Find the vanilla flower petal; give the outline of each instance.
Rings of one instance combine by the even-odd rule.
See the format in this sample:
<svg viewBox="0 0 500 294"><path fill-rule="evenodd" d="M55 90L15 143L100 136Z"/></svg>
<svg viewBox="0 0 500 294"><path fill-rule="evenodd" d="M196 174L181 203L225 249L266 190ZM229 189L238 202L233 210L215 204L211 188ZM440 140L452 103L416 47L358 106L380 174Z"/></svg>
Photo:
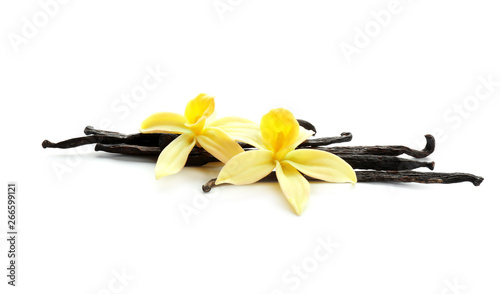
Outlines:
<svg viewBox="0 0 500 294"><path fill-rule="evenodd" d="M202 93L193 99L189 101L186 107L184 116L187 120L186 126L190 128L195 134L200 134L205 126L206 120L210 117L214 115L215 111L215 106L214 97Z"/></svg>
<svg viewBox="0 0 500 294"><path fill-rule="evenodd" d="M303 173L314 178L330 182L349 182L354 183L357 181L355 172L349 164L339 157L331 153L324 151L308 149L300 149L289 152L285 157L284 163L285 161Z"/></svg>
<svg viewBox="0 0 500 294"><path fill-rule="evenodd" d="M183 116L179 114L175 113L167 112L159 112L161 113L156 113L150 116L143 121L140 127L140 132L145 133L170 133L179 134L183 133L190 132L189 128L185 126L187 119Z"/></svg>
<svg viewBox="0 0 500 294"><path fill-rule="evenodd" d="M187 134L182 134L165 147L158 157L155 170L156 179L179 172L184 166L187 160L189 154L195 145L196 140L194 134L190 133L185 133Z"/></svg>
<svg viewBox="0 0 500 294"><path fill-rule="evenodd" d="M255 150L241 153L230 159L221 170L217 179L216 184L228 183L238 185L250 184L256 182L272 172L276 165L275 161L273 159L273 152L266 150Z"/></svg>
<svg viewBox="0 0 500 294"><path fill-rule="evenodd" d="M219 160L224 163L236 155L240 153L244 152L243 148L232 138L226 133L222 130L218 128L212 127L206 127L201 136L197 136L196 141L207 151Z"/></svg>
<svg viewBox="0 0 500 294"><path fill-rule="evenodd" d="M263 142L260 131L260 126L256 123L250 120L238 117L231 116L218 119L208 125L214 127L220 128L230 136L237 141L243 142L251 145L256 147L260 149L266 149Z"/></svg>
<svg viewBox="0 0 500 294"><path fill-rule="evenodd" d="M310 186L308 182L300 172L287 162L277 162L276 171L276 175L281 188L287 200L290 204L297 215L301 214L308 201L310 192Z"/></svg>
<svg viewBox="0 0 500 294"><path fill-rule="evenodd" d="M291 112L282 108L274 109L262 117L260 125L261 133L264 140L266 142L271 146L274 152L286 149L297 141L300 131L300 127L297 121Z"/></svg>
<svg viewBox="0 0 500 294"><path fill-rule="evenodd" d="M214 113L215 107L214 97L203 93L193 99L189 101L185 109L185 113L184 115L188 121L188 123L193 124L197 123L200 118L206 118L210 116Z"/></svg>
<svg viewBox="0 0 500 294"><path fill-rule="evenodd" d="M299 134L296 140L289 146L289 150L291 151L298 147L298 146L314 134L314 132L310 130L306 130L306 129L300 126L299 130Z"/></svg>

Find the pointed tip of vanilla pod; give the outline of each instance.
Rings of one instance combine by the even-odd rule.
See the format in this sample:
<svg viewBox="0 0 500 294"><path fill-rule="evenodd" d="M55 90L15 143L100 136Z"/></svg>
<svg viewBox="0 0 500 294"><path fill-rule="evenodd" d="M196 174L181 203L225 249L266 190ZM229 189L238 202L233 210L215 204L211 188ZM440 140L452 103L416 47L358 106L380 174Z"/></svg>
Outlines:
<svg viewBox="0 0 500 294"><path fill-rule="evenodd" d="M315 136L317 132L315 126L309 122L305 120L299 119L297 119L298 124L307 130L313 131L313 136Z"/></svg>

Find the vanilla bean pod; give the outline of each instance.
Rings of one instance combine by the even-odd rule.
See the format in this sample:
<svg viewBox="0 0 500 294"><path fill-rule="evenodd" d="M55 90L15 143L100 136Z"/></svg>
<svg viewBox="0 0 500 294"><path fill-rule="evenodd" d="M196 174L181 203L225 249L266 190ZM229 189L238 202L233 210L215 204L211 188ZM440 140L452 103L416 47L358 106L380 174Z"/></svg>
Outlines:
<svg viewBox="0 0 500 294"><path fill-rule="evenodd" d="M337 143L349 142L352 140L353 136L350 132L342 132L340 136L334 137L328 137L320 138L308 139L306 140L297 147L298 148L310 147L325 146Z"/></svg>
<svg viewBox="0 0 500 294"><path fill-rule="evenodd" d="M105 131L96 129L88 125L83 132L88 136L73 138L56 143L46 140L42 141L42 147L45 148L62 148L60 149L72 148L84 145L97 143L106 144L124 144L142 146L158 146L163 148L179 136L178 134L162 133L138 133L129 135L116 132ZM310 139L308 139L298 146L305 147L323 146L337 143L352 141L352 134L344 131L340 136ZM244 143L238 143L244 148L251 148L251 145Z"/></svg>
<svg viewBox="0 0 500 294"><path fill-rule="evenodd" d="M125 138L129 136L129 135L117 132L109 131L102 130L96 129L92 126L87 126L84 130L84 134L89 135L105 135L110 137Z"/></svg>
<svg viewBox="0 0 500 294"><path fill-rule="evenodd" d="M96 143L107 144L123 144L147 146L166 146L179 135L164 133L157 133L145 134L139 133L127 135L122 133L99 130L96 129L91 126L87 126L84 130L84 132L87 136L68 139L57 143L53 143L45 139L42 143L42 148L60 148L64 149L68 148L72 148L84 145Z"/></svg>
<svg viewBox="0 0 500 294"><path fill-rule="evenodd" d="M123 134L118 132L107 131L96 129L92 126L88 126L84 129L84 133L87 135L104 135L116 137L120 137L124 138L130 135ZM311 123L305 120L301 119L297 119L298 124L303 127L307 130L310 130L314 132L314 134L316 134L316 130L315 126Z"/></svg>
<svg viewBox="0 0 500 294"><path fill-rule="evenodd" d="M385 170L397 171L400 170L410 170L415 169L421 167L425 167L434 170L434 162L420 161L396 157L392 156L374 155L355 155L335 154L344 160L354 169L362 169Z"/></svg>
<svg viewBox="0 0 500 294"><path fill-rule="evenodd" d="M300 119L296 119L300 126L301 126L307 130L314 131L313 136L315 136L317 132L315 126L309 122L305 120Z"/></svg>
<svg viewBox="0 0 500 294"><path fill-rule="evenodd" d="M438 183L439 184L448 184L464 182L470 182L475 186L479 186L484 179L482 177L466 173L444 173L428 172L402 171L356 171L357 182L396 182L432 184ZM209 192L212 188L218 186L215 184L216 180L215 178L210 180L201 187L204 192ZM276 174L274 171L257 182L277 182ZM305 175L303 176L309 181L322 181Z"/></svg>
<svg viewBox="0 0 500 294"><path fill-rule="evenodd" d="M48 147L55 148L70 148L86 144L97 143L95 150L100 151L133 155L159 155L165 146L166 146L179 135L162 133L144 134L141 133L128 135L115 132L103 131L89 126L83 131L90 136L71 139L57 143L52 143L46 140L41 144L44 148ZM434 166L434 162L424 162L389 156L384 156L348 154L338 154L355 169L396 170L409 170L421 167L426 167L432 170ZM349 141L353 138L351 133L345 132L338 137L330 137L313 139L309 139L303 142L299 147L315 147L320 150L320 146ZM205 163L217 161L214 157L200 147L194 147L190 155L194 159L187 162L188 167L192 162L196 167ZM434 141L431 135L432 140L428 140L428 145L432 147ZM250 146L246 144L241 145L247 150L251 150ZM403 146L396 146L403 150L410 149ZM324 150L333 153L329 148Z"/></svg>
<svg viewBox="0 0 500 294"><path fill-rule="evenodd" d="M485 178L467 173L449 173L427 172L405 171L355 171L358 178L358 182L405 182L428 183L434 183L447 184L465 182L470 182L475 186L479 186Z"/></svg>
<svg viewBox="0 0 500 294"><path fill-rule="evenodd" d="M102 151L110 153L114 153L127 155L155 156L153 157L157 158L161 149L156 146L142 146L138 145L118 144L105 144L97 143L95 147L95 151Z"/></svg>
<svg viewBox="0 0 500 294"><path fill-rule="evenodd" d="M343 159L354 169L394 170L410 170L421 167L425 167L434 170L434 162L420 161L396 157L390 156L358 155L338 155ZM159 147L147 147L134 145L116 144L97 144L95 148L96 151L103 151L112 153L116 153L132 155L159 155L163 149ZM202 162L216 162L218 160L202 148L194 147L188 158L196 158L194 166L198 166ZM188 161L185 166L193 166ZM248 151L255 149L244 149Z"/></svg>
<svg viewBox="0 0 500 294"><path fill-rule="evenodd" d="M96 129L91 126L87 126L84 130L84 133L88 135L99 135L108 136L111 138L120 138L124 141L109 143L110 144L120 144L120 143L133 145L137 145L138 148L139 145L160 147L164 148L171 142L179 136L178 134L164 133L149 133L147 134L143 133L139 133L128 135L116 132L107 131L101 130ZM141 138L145 135L153 135L157 136L157 141L152 144L141 144ZM248 147L252 147L251 145L243 143L239 143L243 148ZM116 146L109 149L117 148ZM118 151L114 153L119 153Z"/></svg>
<svg viewBox="0 0 500 294"><path fill-rule="evenodd" d="M404 154L408 155L415 158L424 158L430 155L434 151L435 147L435 140L433 136L428 134L429 135L425 135L426 141L426 145L423 150L415 150L405 146L398 145L376 146L346 146L324 147L319 147L314 149L321 150L333 153L338 155L345 154L368 155L398 156Z"/></svg>
<svg viewBox="0 0 500 294"><path fill-rule="evenodd" d="M81 137L73 138L56 143L46 140L42 141L42 148L59 148L63 149L72 148L84 145L97 143L106 144L125 144L147 146L159 146L160 138L163 134L134 134L123 137L104 135L92 135ZM171 139L166 145L172 141Z"/></svg>
<svg viewBox="0 0 500 294"><path fill-rule="evenodd" d="M72 148L84 145L102 142L103 140L107 138L106 136L96 135L92 135L94 136L89 136L73 138L56 143L50 142L52 141L44 140L42 143L42 147L45 148L59 148L63 149Z"/></svg>
<svg viewBox="0 0 500 294"><path fill-rule="evenodd" d="M111 139L112 138L117 138L117 141L112 143L99 142L105 144L120 144L120 143L133 145L152 146L158 146L164 148L171 142L179 136L178 134L164 133L137 133L128 135L117 132L107 131L96 129L91 126L87 126L84 130L85 135L99 135L106 136ZM118 140L122 138L122 141Z"/></svg>

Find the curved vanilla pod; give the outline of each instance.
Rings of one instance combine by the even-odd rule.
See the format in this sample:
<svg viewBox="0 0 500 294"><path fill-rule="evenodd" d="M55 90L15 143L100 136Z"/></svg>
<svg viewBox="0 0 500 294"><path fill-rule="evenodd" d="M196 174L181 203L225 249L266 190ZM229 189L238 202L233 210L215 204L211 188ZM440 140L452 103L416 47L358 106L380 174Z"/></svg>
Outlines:
<svg viewBox="0 0 500 294"><path fill-rule="evenodd" d="M415 158L424 158L428 156L435 151L435 139L431 134L425 135L426 141L426 145L423 150L418 150L412 149L408 147L399 145L375 146L346 146L324 147L317 148L318 150L322 150L330 152L338 155L345 154L368 155L377 155L394 156L398 156L404 154L408 155Z"/></svg>
<svg viewBox="0 0 500 294"><path fill-rule="evenodd" d="M317 132L315 126L309 122L305 120L300 119L296 119L300 126L301 126L307 130L309 130L314 132L313 136L315 136Z"/></svg>
<svg viewBox="0 0 500 294"><path fill-rule="evenodd" d="M465 173L448 173L426 172L404 171L356 171L355 170L358 182L396 182L432 184L448 184L464 182L470 182L475 186L479 186L485 178L476 175ZM219 185L215 184L216 180L215 178L210 180L201 187L204 192L208 192L213 188ZM277 179L274 171L262 179L258 182L277 182ZM308 181L320 181L320 180L304 175Z"/></svg>
<svg viewBox="0 0 500 294"><path fill-rule="evenodd" d="M142 146L154 146L163 148L179 136L178 134L162 133L137 133L128 135L116 132L105 131L96 129L91 126L87 126L83 132L88 136L73 138L56 143L46 140L42 142L42 148L59 148L63 149L72 148L84 145L97 143L104 144L122 144ZM348 142L352 139L352 134L344 131L340 136L309 139L298 146L308 147L323 146L333 144L335 143ZM252 148L253 146L243 143L238 143L244 148Z"/></svg>

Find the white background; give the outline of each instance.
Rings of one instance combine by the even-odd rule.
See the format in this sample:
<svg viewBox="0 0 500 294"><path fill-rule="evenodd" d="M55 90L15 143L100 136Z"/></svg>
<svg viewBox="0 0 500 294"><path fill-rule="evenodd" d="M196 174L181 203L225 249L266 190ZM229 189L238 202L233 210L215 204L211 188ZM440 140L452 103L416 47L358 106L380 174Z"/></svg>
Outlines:
<svg viewBox="0 0 500 294"><path fill-rule="evenodd" d="M232 9L218 13L212 0L180 1L74 1L50 7L52 15L46 18L38 1L3 1L0 5L0 91L2 114L1 184L16 180L19 186L18 288L7 286L5 268L7 264L6 241L0 245L0 293L334 293L499 293L500 223L498 184L498 115L500 86L493 87L483 101L474 96L482 78L500 82L499 5L494 1L384 1L220 1ZM186 221L180 209L202 201L201 184L217 175L218 168L187 168L178 174L155 181L153 160L95 152L92 146L70 150L41 149L43 139L54 141L80 136L87 124L126 133L135 133L144 117L159 111L183 112L186 102L201 92L216 96L217 116L237 115L258 121L270 108L283 107L316 125L319 136L333 136L349 130L355 137L349 145L403 144L419 149L424 147L423 134L432 133L438 139L436 152L429 159L436 161L436 171L473 173L486 177L480 188L468 183L449 185L391 184L312 184L309 204L301 217L293 213L276 184L219 187L211 192L209 201ZM122 97L131 95L155 67L168 74L138 102L126 105ZM320 240L329 238L339 245L323 261L313 261ZM6 187L0 205L0 230L5 240L6 222ZM305 265L309 273L299 278L290 272L293 267ZM341 47L355 45L359 45L348 61ZM116 279L117 271L132 276L123 283ZM38 17L36 30L26 31L34 17ZM385 17L384 26L374 23L377 14ZM361 38L368 25L371 37ZM398 8L387 17L388 6Z"/></svg>

